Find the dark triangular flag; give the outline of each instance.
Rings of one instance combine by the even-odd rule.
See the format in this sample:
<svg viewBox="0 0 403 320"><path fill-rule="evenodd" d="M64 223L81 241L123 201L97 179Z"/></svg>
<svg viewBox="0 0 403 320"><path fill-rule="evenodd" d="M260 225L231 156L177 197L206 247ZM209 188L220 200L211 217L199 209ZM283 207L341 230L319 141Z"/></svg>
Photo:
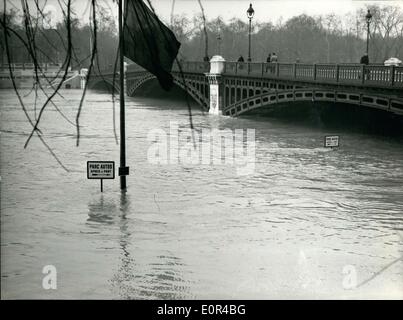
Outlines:
<svg viewBox="0 0 403 320"><path fill-rule="evenodd" d="M160 84L165 90L169 90L173 84L173 79L171 73L172 64L177 55L180 45L172 31L162 23L154 13L147 7L142 0L125 0L124 39L124 55L153 74L158 78Z"/></svg>

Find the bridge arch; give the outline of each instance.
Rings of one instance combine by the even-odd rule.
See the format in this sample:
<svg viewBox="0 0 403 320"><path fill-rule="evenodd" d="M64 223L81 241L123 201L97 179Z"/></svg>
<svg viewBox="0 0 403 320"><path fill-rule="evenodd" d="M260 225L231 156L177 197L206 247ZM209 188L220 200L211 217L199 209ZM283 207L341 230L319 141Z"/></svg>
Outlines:
<svg viewBox="0 0 403 320"><path fill-rule="evenodd" d="M399 99L384 95L375 93L366 93L350 92L345 90L341 91L337 91L328 89L306 88L301 88L290 90L270 90L257 95L253 95L245 99L240 100L223 108L223 114L227 116L237 116L258 108L266 108L284 103L289 103L305 101L315 102L320 101L358 105L364 106L377 109L391 112L396 114L403 115L403 102Z"/></svg>
<svg viewBox="0 0 403 320"><path fill-rule="evenodd" d="M205 82L204 77L202 81L200 81L202 78L198 79L197 76L195 79L184 76L185 84L183 82L183 78L179 75L173 74L173 80L174 84L180 88L188 93L203 109L208 110L208 85L204 83L199 82ZM143 72L145 73L138 74L134 77L129 77L126 84L127 88L127 94L132 97L136 90L137 90L146 83L157 78L154 75L148 72Z"/></svg>
<svg viewBox="0 0 403 320"><path fill-rule="evenodd" d="M104 77L104 78L97 76L93 76L95 77L91 77L91 79L88 83L88 89L96 90L97 89L106 89L112 93L112 91L114 91L118 93L120 92L119 79L115 77L115 81L113 84L113 79L108 77Z"/></svg>

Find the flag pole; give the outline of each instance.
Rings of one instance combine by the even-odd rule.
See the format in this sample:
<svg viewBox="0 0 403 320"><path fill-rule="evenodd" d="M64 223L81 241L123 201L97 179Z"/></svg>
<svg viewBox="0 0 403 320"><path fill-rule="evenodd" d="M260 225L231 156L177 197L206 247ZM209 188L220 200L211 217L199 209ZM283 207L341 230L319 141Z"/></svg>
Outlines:
<svg viewBox="0 0 403 320"><path fill-rule="evenodd" d="M120 183L120 189L125 190L127 186L126 183L126 177L129 173L129 167L126 167L126 154L125 131L125 101L124 78L124 55L123 48L124 44L123 33L123 0L118 0L119 8L119 63L120 75L119 79L120 89L120 165L119 169Z"/></svg>

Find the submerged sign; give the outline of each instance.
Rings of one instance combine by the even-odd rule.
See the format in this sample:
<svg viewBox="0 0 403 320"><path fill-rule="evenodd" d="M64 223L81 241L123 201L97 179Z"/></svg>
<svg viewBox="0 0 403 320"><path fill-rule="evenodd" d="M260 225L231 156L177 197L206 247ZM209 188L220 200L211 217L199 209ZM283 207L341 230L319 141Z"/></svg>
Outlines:
<svg viewBox="0 0 403 320"><path fill-rule="evenodd" d="M87 178L90 179L114 179L115 177L115 165L114 161L87 161Z"/></svg>
<svg viewBox="0 0 403 320"><path fill-rule="evenodd" d="M327 147L339 147L339 136L335 135L331 136L325 136L324 146Z"/></svg>

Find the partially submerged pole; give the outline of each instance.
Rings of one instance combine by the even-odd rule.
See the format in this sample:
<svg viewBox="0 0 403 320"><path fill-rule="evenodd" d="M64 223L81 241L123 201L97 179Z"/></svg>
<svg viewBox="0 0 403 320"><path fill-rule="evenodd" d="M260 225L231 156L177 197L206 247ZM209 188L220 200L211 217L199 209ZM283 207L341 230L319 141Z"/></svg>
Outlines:
<svg viewBox="0 0 403 320"><path fill-rule="evenodd" d="M123 30L123 0L119 0L119 60L120 78L119 76L120 92L120 165L119 169L120 183L121 190L125 190L127 186L126 181L126 177L129 173L129 167L126 167L126 155L125 132L125 103L124 80L124 54L123 49L124 45Z"/></svg>

